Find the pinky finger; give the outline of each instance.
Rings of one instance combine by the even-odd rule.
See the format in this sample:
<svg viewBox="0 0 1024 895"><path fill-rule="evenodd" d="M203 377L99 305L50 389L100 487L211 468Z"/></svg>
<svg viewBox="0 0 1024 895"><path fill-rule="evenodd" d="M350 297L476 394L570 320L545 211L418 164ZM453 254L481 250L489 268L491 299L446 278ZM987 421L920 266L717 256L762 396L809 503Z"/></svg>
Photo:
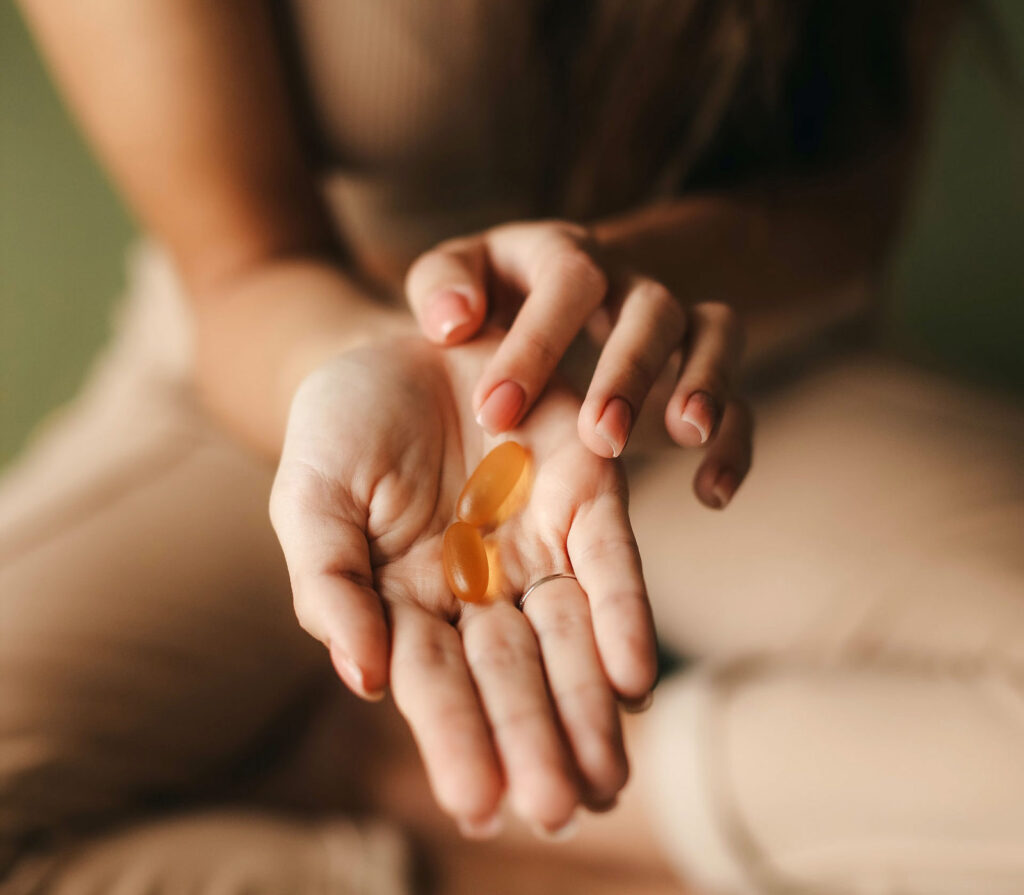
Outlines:
<svg viewBox="0 0 1024 895"><path fill-rule="evenodd" d="M694 491L703 504L714 509L722 509L728 504L750 469L752 458L753 417L748 405L742 401L734 399L728 402L716 435L706 450L706 454L694 478Z"/></svg>

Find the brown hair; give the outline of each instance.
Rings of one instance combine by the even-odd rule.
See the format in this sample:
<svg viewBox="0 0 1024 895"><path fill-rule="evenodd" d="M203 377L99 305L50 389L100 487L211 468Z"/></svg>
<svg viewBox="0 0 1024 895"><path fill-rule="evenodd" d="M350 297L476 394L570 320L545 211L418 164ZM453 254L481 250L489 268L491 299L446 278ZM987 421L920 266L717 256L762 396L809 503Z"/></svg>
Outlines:
<svg viewBox="0 0 1024 895"><path fill-rule="evenodd" d="M539 7L538 33L543 36L555 94L551 111L558 121L545 190L561 188L561 213L582 219L685 188L730 184L767 173L829 164L899 126L907 111L906 33L909 27L909 0L605 0L592 3L545 3Z"/></svg>

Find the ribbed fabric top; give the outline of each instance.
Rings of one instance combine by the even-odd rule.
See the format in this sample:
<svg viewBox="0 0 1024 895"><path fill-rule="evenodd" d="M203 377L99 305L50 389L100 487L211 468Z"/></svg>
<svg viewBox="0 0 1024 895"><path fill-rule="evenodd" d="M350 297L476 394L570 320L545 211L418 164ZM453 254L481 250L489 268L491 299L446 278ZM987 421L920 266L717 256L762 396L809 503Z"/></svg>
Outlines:
<svg viewBox="0 0 1024 895"><path fill-rule="evenodd" d="M369 270L402 268L419 252L447 236L472 232L502 221L526 218L534 214L546 124L543 97L544 79L530 34L533 3L501 0L294 0L293 9L304 66L320 130L332 159L325 185L347 243Z"/></svg>
<svg viewBox="0 0 1024 895"><path fill-rule="evenodd" d="M366 269L396 275L421 251L443 239L514 219L615 213L653 196L695 187L718 188L782 170L831 163L899 123L907 5L878 0L839 5L830 0L774 0L760 4L717 0L479 0L283 0L291 18L298 60L324 153L326 191L347 244Z"/></svg>

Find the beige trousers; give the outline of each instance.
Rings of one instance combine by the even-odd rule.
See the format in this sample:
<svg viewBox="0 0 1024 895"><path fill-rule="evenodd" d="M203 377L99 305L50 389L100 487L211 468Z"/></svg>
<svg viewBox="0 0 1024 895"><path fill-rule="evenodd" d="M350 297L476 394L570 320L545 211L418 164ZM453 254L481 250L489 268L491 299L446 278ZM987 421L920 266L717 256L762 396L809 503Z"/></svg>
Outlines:
<svg viewBox="0 0 1024 895"><path fill-rule="evenodd" d="M702 510L689 495L693 461L676 453L647 464L634 479L633 513L662 638L673 647L704 660L662 684L632 759L666 852L687 879L720 892L1019 893L1024 891L1024 418L1021 409L892 362L865 356L836 363L761 399L755 473L725 514ZM47 422L0 484L0 893L200 893L210 895L408 891L403 840L384 824L347 820L373 801L364 767L374 734L372 711L342 694L323 651L292 619L287 579L265 508L272 472L205 421L189 388L189 333L173 276L158 254L144 246L134 256L131 291L113 340L78 399ZM330 761L303 761L299 778L283 778L274 768L310 735L311 718L326 718Z"/></svg>

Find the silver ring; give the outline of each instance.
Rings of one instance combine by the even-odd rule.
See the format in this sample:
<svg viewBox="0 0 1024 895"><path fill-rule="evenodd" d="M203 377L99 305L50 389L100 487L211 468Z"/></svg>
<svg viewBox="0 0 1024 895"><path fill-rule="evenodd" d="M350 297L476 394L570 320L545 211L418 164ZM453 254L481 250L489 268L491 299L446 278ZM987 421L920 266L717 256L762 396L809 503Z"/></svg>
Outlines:
<svg viewBox="0 0 1024 895"><path fill-rule="evenodd" d="M529 586L522 595L517 602L517 607L520 611L524 611L524 607L528 596L536 589L544 584L557 579L568 579L577 580L575 575L568 573L556 573L544 577L536 581Z"/></svg>

